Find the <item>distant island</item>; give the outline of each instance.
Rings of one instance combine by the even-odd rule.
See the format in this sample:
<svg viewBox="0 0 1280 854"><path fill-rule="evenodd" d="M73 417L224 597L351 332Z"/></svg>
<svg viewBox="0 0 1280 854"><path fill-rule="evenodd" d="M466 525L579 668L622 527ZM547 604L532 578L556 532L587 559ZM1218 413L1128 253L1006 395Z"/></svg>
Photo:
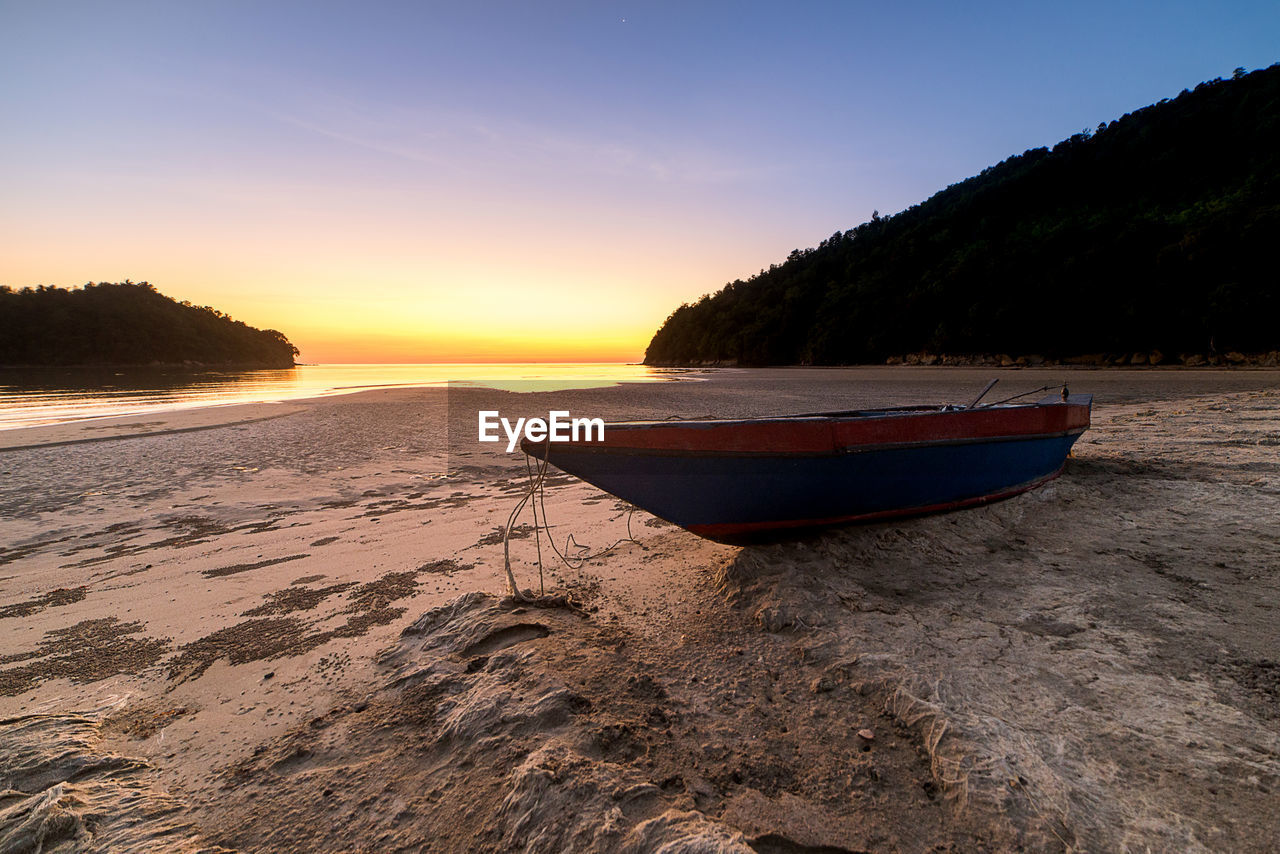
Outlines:
<svg viewBox="0 0 1280 854"><path fill-rule="evenodd" d="M253 328L210 307L176 301L158 292L151 284L126 281L122 283L91 283L72 289L44 286L17 290L0 285L0 366L178 365L196 367L292 368L298 351L280 331Z"/></svg>
<svg viewBox="0 0 1280 854"><path fill-rule="evenodd" d="M1044 148L1014 156L896 215L879 217L824 240L815 248L793 251L784 262L675 310L653 337L643 360L649 365L733 364L746 365L907 363L1277 364L1280 337L1280 74L1280 65L1210 82Z"/></svg>

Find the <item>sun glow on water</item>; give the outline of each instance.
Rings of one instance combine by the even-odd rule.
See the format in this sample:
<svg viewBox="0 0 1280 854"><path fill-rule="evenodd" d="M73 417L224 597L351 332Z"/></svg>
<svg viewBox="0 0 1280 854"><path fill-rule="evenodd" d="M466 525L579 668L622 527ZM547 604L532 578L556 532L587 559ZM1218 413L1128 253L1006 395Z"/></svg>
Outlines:
<svg viewBox="0 0 1280 854"><path fill-rule="evenodd" d="M449 383L512 390L527 390L533 384L540 390L600 387L630 382L654 382L680 378L682 372L618 363L439 363L435 364L362 364L304 365L292 369L244 371L186 371L159 369L71 369L15 370L0 372L0 430L57 424L119 416L139 416L200 407L284 401L351 393L381 388L445 386Z"/></svg>

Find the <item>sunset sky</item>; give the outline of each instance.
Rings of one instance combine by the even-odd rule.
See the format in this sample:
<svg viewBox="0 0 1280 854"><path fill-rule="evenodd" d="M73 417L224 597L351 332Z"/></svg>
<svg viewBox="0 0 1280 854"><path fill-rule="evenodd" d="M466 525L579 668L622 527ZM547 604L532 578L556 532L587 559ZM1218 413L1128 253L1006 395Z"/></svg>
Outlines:
<svg viewBox="0 0 1280 854"><path fill-rule="evenodd" d="M1243 66L1250 70L1280 61L1280 3L1259 3L511 2L0 2L0 284L73 286L89 281L147 280L172 297L212 305L249 324L285 331L308 362L559 360L635 360L673 308L880 213L894 213L1014 153L1058 140Z"/></svg>

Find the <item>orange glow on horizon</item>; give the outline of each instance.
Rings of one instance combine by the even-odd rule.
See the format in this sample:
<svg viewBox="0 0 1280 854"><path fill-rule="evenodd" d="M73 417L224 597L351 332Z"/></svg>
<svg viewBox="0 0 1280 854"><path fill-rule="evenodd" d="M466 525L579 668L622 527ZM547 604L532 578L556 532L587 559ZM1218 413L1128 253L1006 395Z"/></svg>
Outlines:
<svg viewBox="0 0 1280 854"><path fill-rule="evenodd" d="M643 228L623 228L605 218L601 223L548 206L543 212L550 220L490 231L385 212L379 229L372 220L355 229L347 219L327 213L292 218L258 212L201 210L173 219L139 205L136 212L146 225L109 220L85 231L74 247L61 246L54 233L19 217L0 217L19 250L4 260L0 283L17 288L42 284L76 288L88 281L148 281L169 298L212 307L250 325L282 331L299 349L303 363L548 362L638 362L660 324L679 304L751 271L741 269L743 256L761 266L776 253L763 241L684 232L674 236L649 220Z"/></svg>
<svg viewBox="0 0 1280 854"><path fill-rule="evenodd" d="M300 345L299 362L323 364L364 363L375 364L555 362L640 362L648 338L637 346L634 341L601 339L480 338L416 336L410 335L396 336L376 333L365 336L348 334L309 339L305 348Z"/></svg>
<svg viewBox="0 0 1280 854"><path fill-rule="evenodd" d="M76 288L88 281L147 281L168 297L214 308L253 327L277 329L298 346L302 363L571 362L640 362L650 339L671 311L690 294L714 289L718 259L693 259L675 254L634 264L624 251L612 258L603 248L604 234L581 238L590 247L576 253L548 249L549 240L506 247L502 253L486 252L474 239L458 241L431 259L354 242L349 234L344 246L335 228L330 234L336 250L291 245L290 234L280 231L271 251L241 248L231 256L194 257L181 241L151 243L130 249L109 239L71 254L33 243L10 262L0 283L17 288L42 284ZM56 277L38 273L47 257L59 258Z"/></svg>

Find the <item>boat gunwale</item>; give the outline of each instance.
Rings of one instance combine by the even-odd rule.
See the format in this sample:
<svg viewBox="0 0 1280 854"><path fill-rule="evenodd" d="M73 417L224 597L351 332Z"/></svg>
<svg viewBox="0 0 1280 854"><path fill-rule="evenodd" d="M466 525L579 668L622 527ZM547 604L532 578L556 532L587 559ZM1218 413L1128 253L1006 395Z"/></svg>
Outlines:
<svg viewBox="0 0 1280 854"><path fill-rule="evenodd" d="M1023 404L1002 404L972 407L944 404L846 410L737 418L673 418L657 420L602 421L606 428L647 429L662 427L682 427L693 428L792 422L800 421L818 423L836 421L859 421L880 418L923 417L937 415L955 415L969 413L1009 412L1014 410L1059 407L1080 407L1092 409L1092 395L1074 395L1068 400L1052 399Z"/></svg>
<svg viewBox="0 0 1280 854"><path fill-rule="evenodd" d="M690 458L742 458L747 459L840 457L856 454L935 447L1027 441L1063 438L1082 435L1088 427L1074 427L1066 430L977 437L953 437L904 442L889 442L845 445L827 450L813 451L793 451L765 450L759 451L638 447L634 446L600 445L582 442L572 443L556 443L572 453L605 456L683 457ZM522 442L522 450L538 459L555 464L555 459L549 452L549 442L543 441L526 446Z"/></svg>

